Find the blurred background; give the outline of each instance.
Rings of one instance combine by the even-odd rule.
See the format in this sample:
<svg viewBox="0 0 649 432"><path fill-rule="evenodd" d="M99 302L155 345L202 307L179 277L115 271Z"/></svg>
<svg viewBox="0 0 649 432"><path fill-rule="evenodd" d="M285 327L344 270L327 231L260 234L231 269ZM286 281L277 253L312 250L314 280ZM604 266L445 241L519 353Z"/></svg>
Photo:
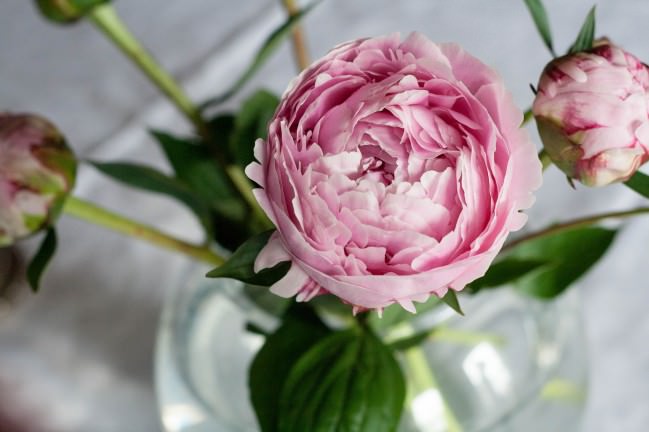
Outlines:
<svg viewBox="0 0 649 432"><path fill-rule="evenodd" d="M59 222L59 252L45 276L40 294L32 294L20 277L3 290L0 302L0 432L113 432L160 431L153 379L153 356L157 326L164 293L176 284L189 262L184 258L65 217ZM146 133L147 126L186 133L190 127L138 72L87 22L67 27L51 25L40 18L30 0L3 0L0 4L0 107L5 110L38 112L56 122L80 157L103 160L114 159L147 162L168 171L161 154ZM628 221L603 263L577 284L583 299L591 384L583 430L590 432L645 432L649 423L649 288L646 277L649 239L649 218ZM549 56L534 28L522 0L481 1L477 0L325 0L303 21L312 58L319 57L336 44L353 38L419 30L435 41L455 41L501 73L520 107L526 110L533 98L528 84L535 83ZM186 0L182 1L117 0L114 6L135 34L185 86L197 101L222 92L239 76L267 35L285 19L279 0ZM190 214L171 200L127 190L83 167L78 178L76 194L187 239L198 240L201 233ZM642 200L619 185L602 190L571 189L557 169L550 168L527 229L536 229L550 222L605 210L629 208ZM598 35L606 35L642 59L649 60L649 5L643 0L600 0L598 4ZM567 49L577 32L593 0L545 0L558 52ZM254 89L264 87L281 94L296 71L288 41L227 107L233 107ZM9 275L8 262L33 253L38 241L23 242L19 251L0 251L0 287Z"/></svg>

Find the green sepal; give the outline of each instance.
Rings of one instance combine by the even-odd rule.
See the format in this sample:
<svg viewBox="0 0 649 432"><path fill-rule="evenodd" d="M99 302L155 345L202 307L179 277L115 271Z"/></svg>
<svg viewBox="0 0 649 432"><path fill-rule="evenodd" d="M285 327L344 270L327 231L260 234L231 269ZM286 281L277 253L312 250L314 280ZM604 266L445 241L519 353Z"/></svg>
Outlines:
<svg viewBox="0 0 649 432"><path fill-rule="evenodd" d="M447 292L441 299L442 301L450 307L456 312L461 315L464 315L458 299L457 294L453 289L449 288Z"/></svg>
<svg viewBox="0 0 649 432"><path fill-rule="evenodd" d="M50 227L46 232L40 245L38 250L28 266L26 275L28 283L35 293L39 290L41 278L48 265L55 253L57 245L57 236L54 228Z"/></svg>
<svg viewBox="0 0 649 432"><path fill-rule="evenodd" d="M237 249L224 264L207 273L206 277L211 278L230 278L254 285L269 286L281 279L288 271L290 267L290 262L283 262L271 268L261 270L256 274L254 270L254 265L256 258L259 253L266 245L274 230L270 230L256 235L250 238Z"/></svg>
<svg viewBox="0 0 649 432"><path fill-rule="evenodd" d="M35 0L36 6L44 17L54 22L61 24L67 24L75 22L89 13L95 7L110 2L110 0Z"/></svg>
<svg viewBox="0 0 649 432"><path fill-rule="evenodd" d="M589 12L585 20L575 41L569 49L568 54L572 54L592 49L595 35L596 21L595 12L596 14L596 6L593 6Z"/></svg>

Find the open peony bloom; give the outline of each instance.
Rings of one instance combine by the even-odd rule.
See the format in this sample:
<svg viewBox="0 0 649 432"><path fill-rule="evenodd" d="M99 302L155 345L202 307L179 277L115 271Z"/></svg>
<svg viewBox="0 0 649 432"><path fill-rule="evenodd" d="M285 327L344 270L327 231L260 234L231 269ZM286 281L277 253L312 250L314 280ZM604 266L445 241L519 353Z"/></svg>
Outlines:
<svg viewBox="0 0 649 432"><path fill-rule="evenodd" d="M606 38L597 41L592 50L569 55L554 60L545 69L540 80L533 110L546 151L554 163L571 178L576 179L588 186L603 186L614 182L627 180L649 157L649 122L648 107L649 73L645 65L633 55L612 44Z"/></svg>
<svg viewBox="0 0 649 432"><path fill-rule="evenodd" d="M27 236L50 224L57 216L64 201L73 186L76 169L76 162L59 131L48 121L35 115L0 113L0 246L10 245L19 239Z"/></svg>
<svg viewBox="0 0 649 432"><path fill-rule="evenodd" d="M271 287L272 292L285 297L297 295L297 301L305 301L320 293L331 293L357 309L381 309L395 302L414 313L413 301L425 302L431 294L443 297L448 289L461 290L466 284L483 275L502 246L509 232L521 228L527 219L521 212L533 203L532 192L541 185L541 167L534 148L525 131L519 128L523 117L495 72L455 44L437 45L416 32L401 43L399 35L359 40L340 45L297 77L286 92L270 124L267 141L257 140L254 155L259 162L247 166L247 175L262 187L255 190L257 200L278 229L256 259L256 271L289 260L293 262L287 275Z"/></svg>

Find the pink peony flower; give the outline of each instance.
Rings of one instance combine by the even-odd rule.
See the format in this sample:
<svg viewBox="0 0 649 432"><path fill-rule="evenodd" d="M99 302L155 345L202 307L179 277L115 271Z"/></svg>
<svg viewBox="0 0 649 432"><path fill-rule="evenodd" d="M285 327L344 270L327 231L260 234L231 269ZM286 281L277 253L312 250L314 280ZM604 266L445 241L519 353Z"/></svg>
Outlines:
<svg viewBox="0 0 649 432"><path fill-rule="evenodd" d="M437 45L416 32L401 43L399 34L341 44L298 76L288 88L270 124L267 141L257 140L254 155L259 162L247 166L247 175L262 188L254 190L258 201L278 229L256 259L255 271L289 260L293 262L287 275L271 287L272 292L285 297L297 295L297 301L306 301L320 293L330 293L359 309L381 309L395 302L414 313L413 301L425 302L431 294L443 297L448 289L458 290L485 273L510 231L519 230L527 219L520 211L533 203L532 191L541 185L541 168L533 145L520 125L523 116L495 72L454 44Z"/></svg>
<svg viewBox="0 0 649 432"><path fill-rule="evenodd" d="M0 246L8 245L39 230L50 223L56 218L65 199L73 186L76 170L76 162L59 131L48 121L40 117L27 114L0 113Z"/></svg>
<svg viewBox="0 0 649 432"><path fill-rule="evenodd" d="M614 182L627 180L649 157L649 124L648 107L649 73L645 65L633 55L612 44L607 39L598 40L593 50L561 57L551 62L545 69L540 79L533 110L546 151L555 164L570 177L576 179L589 186L602 186Z"/></svg>

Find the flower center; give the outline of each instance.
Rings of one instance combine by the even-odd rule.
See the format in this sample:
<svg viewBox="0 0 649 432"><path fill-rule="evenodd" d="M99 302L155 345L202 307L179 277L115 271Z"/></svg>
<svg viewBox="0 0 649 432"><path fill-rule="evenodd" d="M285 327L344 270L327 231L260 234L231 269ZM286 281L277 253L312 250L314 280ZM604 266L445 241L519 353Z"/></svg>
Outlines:
<svg viewBox="0 0 649 432"><path fill-rule="evenodd" d="M360 145L359 149L362 157L359 166L357 180L363 178L382 183L387 186L391 184L394 180L394 174L397 167L397 159L389 155L386 151L375 145Z"/></svg>

